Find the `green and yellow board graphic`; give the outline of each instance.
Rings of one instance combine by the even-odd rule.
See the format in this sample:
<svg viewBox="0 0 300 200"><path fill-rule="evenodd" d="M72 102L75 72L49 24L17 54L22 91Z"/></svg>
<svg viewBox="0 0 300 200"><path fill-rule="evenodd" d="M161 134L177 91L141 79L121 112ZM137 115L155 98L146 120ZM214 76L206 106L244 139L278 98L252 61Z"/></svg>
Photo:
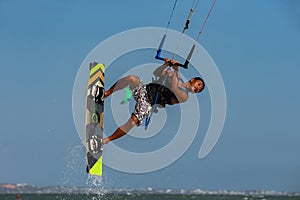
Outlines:
<svg viewBox="0 0 300 200"><path fill-rule="evenodd" d="M103 64L99 64L95 62L90 63L90 76L88 81L88 85L86 101L85 127L86 145L87 170L88 173L95 175L102 176L102 159L103 145L104 115L104 103L103 99L104 91L104 80L105 67Z"/></svg>

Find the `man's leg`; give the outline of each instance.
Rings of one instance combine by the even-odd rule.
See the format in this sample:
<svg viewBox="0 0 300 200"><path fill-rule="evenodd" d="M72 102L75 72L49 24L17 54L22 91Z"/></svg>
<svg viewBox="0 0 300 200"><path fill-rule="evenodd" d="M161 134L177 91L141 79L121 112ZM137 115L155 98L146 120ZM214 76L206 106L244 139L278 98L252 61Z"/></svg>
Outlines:
<svg viewBox="0 0 300 200"><path fill-rule="evenodd" d="M103 143L106 144L110 141L117 139L123 136L129 132L133 127L139 123L139 122L136 117L137 116L133 115L131 117L125 124L118 128L116 130L112 135L108 137L103 140Z"/></svg>
<svg viewBox="0 0 300 200"><path fill-rule="evenodd" d="M104 98L106 98L112 94L113 92L124 89L127 86L129 86L131 90L137 86L140 82L140 78L136 76L132 75L131 75L124 77L119 80L109 89L104 93Z"/></svg>

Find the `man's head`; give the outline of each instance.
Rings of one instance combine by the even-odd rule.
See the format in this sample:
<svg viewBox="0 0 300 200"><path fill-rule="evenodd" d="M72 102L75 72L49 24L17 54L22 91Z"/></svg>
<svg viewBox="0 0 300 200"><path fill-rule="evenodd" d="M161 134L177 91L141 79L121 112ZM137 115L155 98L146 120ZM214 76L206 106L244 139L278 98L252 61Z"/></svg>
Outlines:
<svg viewBox="0 0 300 200"><path fill-rule="evenodd" d="M199 93L205 88L205 84L202 78L198 77L196 77L192 78L189 82L191 87L191 92L195 93Z"/></svg>

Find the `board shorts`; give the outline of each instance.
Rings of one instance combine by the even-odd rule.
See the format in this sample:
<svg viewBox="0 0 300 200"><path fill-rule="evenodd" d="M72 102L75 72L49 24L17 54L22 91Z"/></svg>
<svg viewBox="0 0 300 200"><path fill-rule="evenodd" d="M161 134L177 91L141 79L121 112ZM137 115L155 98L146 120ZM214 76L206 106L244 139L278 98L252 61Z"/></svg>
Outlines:
<svg viewBox="0 0 300 200"><path fill-rule="evenodd" d="M132 95L136 102L135 108L132 114L138 119L139 123L137 126L140 126L145 118L149 116L151 112L152 108L152 106L149 99L146 88L146 85L141 81L138 86L131 90Z"/></svg>

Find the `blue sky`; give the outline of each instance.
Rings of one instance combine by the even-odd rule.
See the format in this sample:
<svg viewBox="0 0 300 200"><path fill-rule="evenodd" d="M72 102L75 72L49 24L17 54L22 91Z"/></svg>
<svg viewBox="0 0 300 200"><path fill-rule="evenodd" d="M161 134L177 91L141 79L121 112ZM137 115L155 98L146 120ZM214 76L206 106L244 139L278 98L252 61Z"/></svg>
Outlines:
<svg viewBox="0 0 300 200"><path fill-rule="evenodd" d="M300 98L298 81L300 60L300 4L296 0L250 1L227 0L229 1L218 1L200 41L217 65L224 81L227 97L227 117L221 137L214 149L205 159L199 160L197 156L203 136L200 132L188 151L178 160L167 168L147 174L130 174L116 171L106 167L103 181L104 187L114 187L194 189L199 188L209 190L230 189L234 190L257 189L271 189L281 191L300 191L300 137L299 126ZM127 1L37 1L0 0L0 68L1 120L0 133L0 182L18 183L23 182L36 185L65 185L86 186L87 178L85 171L84 148L75 129L72 113L72 91L76 75L81 63L93 48L112 35L134 28L145 27L165 27L173 4L171 0L160 1L156 0L143 2L135 0ZM195 38L212 1L201 1L193 17L191 29L186 34ZM192 1L179 1L170 28L181 31ZM142 149L141 145L128 137L116 142L124 146L129 142L131 148ZM209 113L208 91L200 98L204 113ZM115 72L111 70L107 75L108 85L112 84ZM113 123L108 123L107 128L113 130ZM209 116L202 119L207 121Z"/></svg>

